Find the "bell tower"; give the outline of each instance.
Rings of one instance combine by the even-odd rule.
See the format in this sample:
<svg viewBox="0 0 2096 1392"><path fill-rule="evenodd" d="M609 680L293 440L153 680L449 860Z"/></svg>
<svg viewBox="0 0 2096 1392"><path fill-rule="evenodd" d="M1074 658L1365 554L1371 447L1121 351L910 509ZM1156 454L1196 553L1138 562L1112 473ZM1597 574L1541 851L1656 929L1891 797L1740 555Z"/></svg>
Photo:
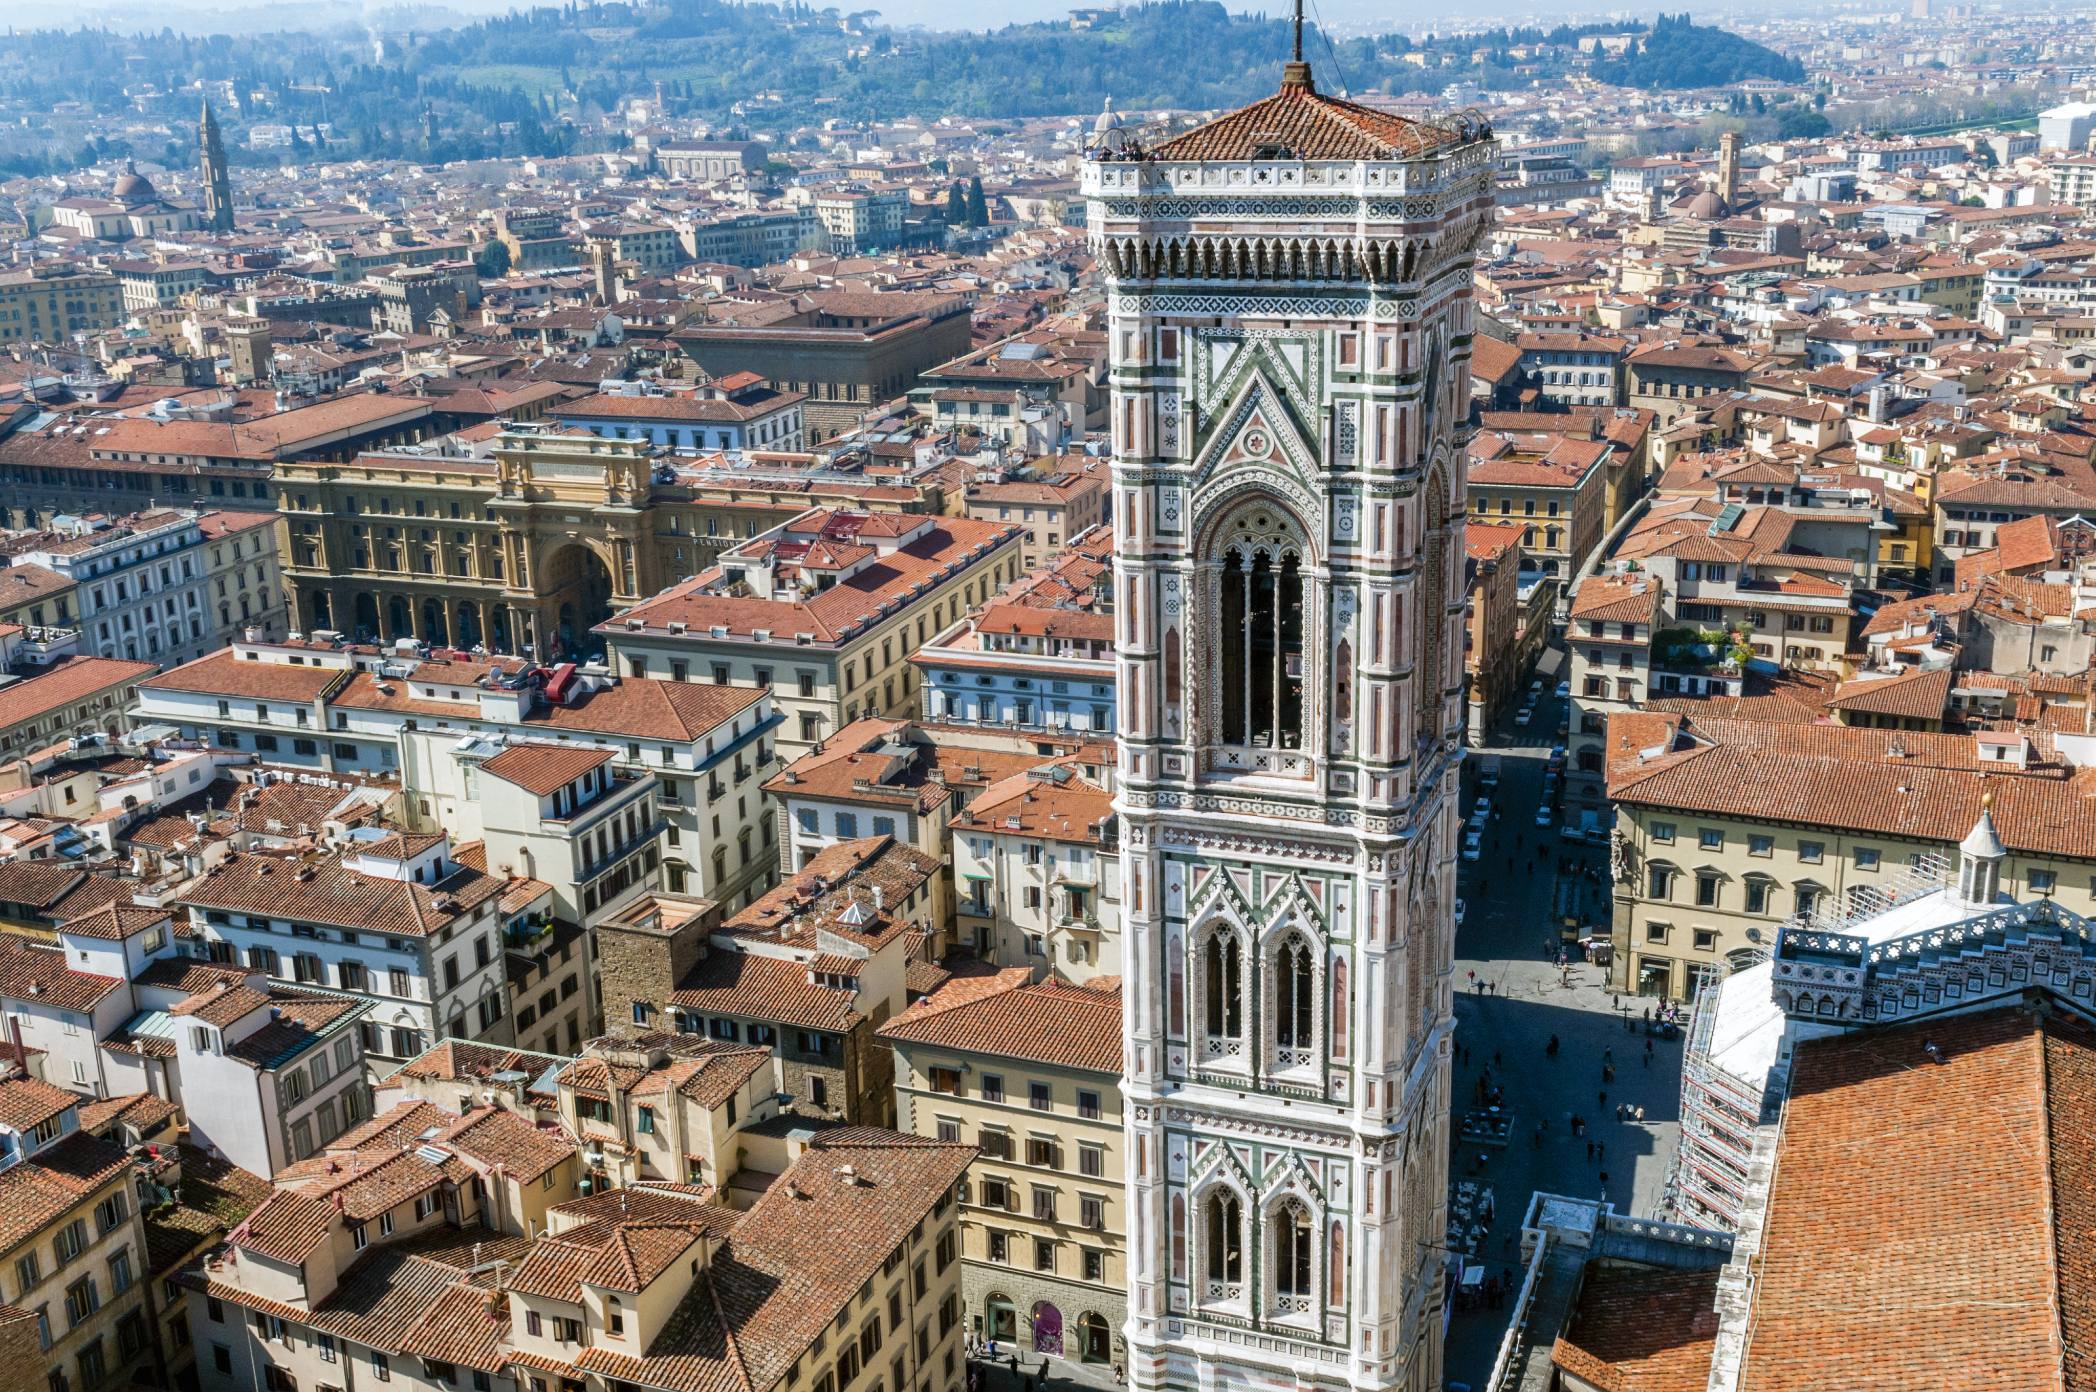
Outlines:
<svg viewBox="0 0 2096 1392"><path fill-rule="evenodd" d="M1136 1389L1432 1389L1440 1386L1462 608L1464 481L1473 250L1492 213L1494 145L1481 119L1421 123L1320 93L1302 53L1298 47L1274 96L1153 146L1102 116L1083 174L1090 229L1109 297L1119 682L1119 817L1123 852L1129 1187L1129 1376Z"/></svg>
<svg viewBox="0 0 2096 1392"><path fill-rule="evenodd" d="M230 183L230 175L218 124L207 97L202 105L199 129L200 178L203 185L205 226L212 232L230 233L235 230L234 212Z"/></svg>

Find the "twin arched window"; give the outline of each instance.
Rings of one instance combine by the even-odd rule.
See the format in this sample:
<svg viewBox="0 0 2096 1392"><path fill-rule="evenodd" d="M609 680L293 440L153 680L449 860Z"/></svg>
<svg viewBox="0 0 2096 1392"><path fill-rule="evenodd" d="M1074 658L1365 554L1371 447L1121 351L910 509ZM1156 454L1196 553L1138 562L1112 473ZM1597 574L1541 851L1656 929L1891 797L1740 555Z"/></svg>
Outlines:
<svg viewBox="0 0 2096 1392"><path fill-rule="evenodd" d="M1262 1304L1274 1315L1308 1315L1317 1309L1317 1219L1304 1199L1289 1194L1267 1209L1264 1218L1262 1269L1258 1279L1267 1292ZM1199 1200L1200 1275L1199 1298L1211 1302L1237 1302L1247 1294L1245 1202L1234 1189L1219 1184ZM1344 1257L1334 1256L1336 1274ZM1335 1223L1335 1241L1342 1240Z"/></svg>
<svg viewBox="0 0 2096 1392"><path fill-rule="evenodd" d="M1318 1065L1324 1044L1320 1015L1324 978L1321 948L1311 935L1298 928L1288 931L1261 962L1256 986L1260 993L1259 1024L1270 1066L1278 1071ZM1246 958L1247 946L1241 933L1218 922L1196 937L1195 1028L1201 1056L1210 1060L1244 1058L1247 1053L1247 1000L1254 985ZM1174 1031L1179 1030L1178 999L1182 972L1176 959L1170 969ZM1346 1009L1343 999L1335 997L1334 1010Z"/></svg>

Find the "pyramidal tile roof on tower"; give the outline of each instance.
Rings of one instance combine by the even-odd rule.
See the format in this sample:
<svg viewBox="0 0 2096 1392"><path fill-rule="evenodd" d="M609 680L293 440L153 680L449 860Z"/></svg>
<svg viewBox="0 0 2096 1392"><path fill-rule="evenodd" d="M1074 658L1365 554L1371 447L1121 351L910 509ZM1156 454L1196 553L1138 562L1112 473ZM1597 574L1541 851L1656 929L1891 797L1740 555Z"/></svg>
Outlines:
<svg viewBox="0 0 2096 1392"><path fill-rule="evenodd" d="M1306 63L1289 64L1280 92L1172 138L1153 150L1160 160L1228 161L1273 158L1304 160L1385 160L1411 158L1462 141L1457 131L1403 117L1317 92Z"/></svg>

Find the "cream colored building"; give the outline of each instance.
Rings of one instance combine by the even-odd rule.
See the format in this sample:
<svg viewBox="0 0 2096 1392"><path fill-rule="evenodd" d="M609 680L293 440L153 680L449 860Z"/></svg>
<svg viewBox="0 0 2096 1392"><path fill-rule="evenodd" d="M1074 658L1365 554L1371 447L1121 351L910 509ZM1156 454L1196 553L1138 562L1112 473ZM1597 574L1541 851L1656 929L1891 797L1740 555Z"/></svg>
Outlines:
<svg viewBox="0 0 2096 1392"><path fill-rule="evenodd" d="M596 1188L665 1181L707 1185L724 1191L742 1165L737 1138L740 1127L777 1115L778 1073L770 1049L724 1043L696 1035L649 1034L591 1040L580 1057L558 1073L559 1113L563 1126L582 1141Z"/></svg>
<svg viewBox="0 0 2096 1392"><path fill-rule="evenodd" d="M1086 779L1069 765L1057 762L1015 774L983 790L951 824L957 938L988 960L1082 982L1098 975L1122 975L1121 862L1110 790Z"/></svg>
<svg viewBox="0 0 2096 1392"><path fill-rule="evenodd" d="M622 611L597 629L621 674L769 688L783 719L776 742L789 760L863 715L913 716L921 707L911 653L1020 575L1024 533L1018 526L960 518L813 509L722 554L716 567Z"/></svg>
<svg viewBox="0 0 2096 1392"><path fill-rule="evenodd" d="M0 1301L35 1318L41 1369L16 1368L0 1378L8 1387L42 1387L47 1375L52 1389L93 1389L150 1379L153 1342L145 1301L148 1255L133 1185L133 1164L123 1148L81 1131L77 1107L89 1099L37 1081L14 1077L0 1087L0 1237Z"/></svg>
<svg viewBox="0 0 2096 1392"><path fill-rule="evenodd" d="M980 1152L967 1177L962 1219L963 1292L971 1333L1019 1353L1045 1353L1103 1366L1124 1364L1126 1218L1121 1094L1121 1002L1119 989L1030 982L1024 968L1007 968L988 989L981 980L956 980L881 1027L880 1037L895 1050L898 1124L919 1135L974 1144Z"/></svg>
<svg viewBox="0 0 2096 1392"><path fill-rule="evenodd" d="M1827 925L1876 908L1889 893L1919 876L1941 878L1988 798L2006 850L2000 888L2019 901L2049 897L2078 914L2096 913L2096 844L2089 841L2084 810L2096 789L2096 741L2075 735L1944 734L1749 722L1646 712L1614 715L1608 724L1609 794L1615 804L1613 985L1624 992L1691 999L1702 982L1764 959L1782 928L1805 917Z"/></svg>

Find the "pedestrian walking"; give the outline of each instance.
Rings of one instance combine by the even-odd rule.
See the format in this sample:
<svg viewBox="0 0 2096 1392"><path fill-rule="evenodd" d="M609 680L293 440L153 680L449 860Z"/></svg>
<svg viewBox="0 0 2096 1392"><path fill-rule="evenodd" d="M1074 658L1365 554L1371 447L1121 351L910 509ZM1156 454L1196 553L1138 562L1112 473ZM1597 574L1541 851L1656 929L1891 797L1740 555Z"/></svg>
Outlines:
<svg viewBox="0 0 2096 1392"><path fill-rule="evenodd" d="M1612 1047L1605 1047L1603 1054L1603 1062L1605 1066L1613 1066L1613 1054Z"/></svg>
<svg viewBox="0 0 2096 1392"><path fill-rule="evenodd" d="M1647 1056L1652 1055L1655 1051L1655 1045L1653 1040L1648 1037L1645 1042L1644 1051Z"/></svg>
<svg viewBox="0 0 2096 1392"><path fill-rule="evenodd" d="M1598 1176L1600 1185L1604 1195L1608 1184L1608 1175L1606 1171L1601 1171Z"/></svg>
<svg viewBox="0 0 2096 1392"><path fill-rule="evenodd" d="M1607 1105L1607 1093L1605 1089L1598 1092L1599 1101L1598 1105L1604 1107Z"/></svg>
<svg viewBox="0 0 2096 1392"><path fill-rule="evenodd" d="M1585 1147L1587 1161L1592 1162L1595 1158L1596 1143L1592 1140L1588 1140Z"/></svg>

